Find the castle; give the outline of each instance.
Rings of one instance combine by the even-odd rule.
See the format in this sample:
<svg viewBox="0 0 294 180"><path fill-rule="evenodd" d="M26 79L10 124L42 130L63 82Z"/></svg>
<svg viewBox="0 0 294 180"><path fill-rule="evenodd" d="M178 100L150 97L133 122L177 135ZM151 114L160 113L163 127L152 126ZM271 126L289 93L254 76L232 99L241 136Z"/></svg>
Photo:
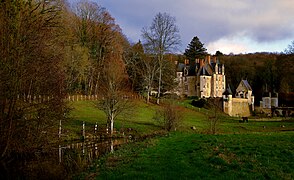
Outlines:
<svg viewBox="0 0 294 180"><path fill-rule="evenodd" d="M225 68L223 64L220 64L219 60L215 57L211 60L211 56L207 56L206 59L196 59L195 62L189 62L189 60L185 60L185 63L178 63L176 77L179 84L176 93L181 96L197 96L202 98L217 97L222 97L222 94L225 90L226 79L225 78Z"/></svg>
<svg viewBox="0 0 294 180"><path fill-rule="evenodd" d="M176 79L178 83L178 86L176 90L177 95L182 96L190 97L195 96L202 98L222 98L222 108L224 112L231 116L248 117L254 109L254 97L252 93L252 89L247 80L242 80L236 90L236 93L234 98L231 90L229 86L226 89L226 83L225 68L216 57L210 58L212 57L208 56L204 59L196 59L195 62L190 63L188 59L183 63L177 63L177 70Z"/></svg>
<svg viewBox="0 0 294 180"><path fill-rule="evenodd" d="M254 97L252 93L252 89L247 80L241 80L236 90L236 93L234 98L233 99L233 94L230 88L230 86L228 86L226 90L223 94L223 111L227 114L231 116L240 117L246 117L250 116L252 111L254 111Z"/></svg>

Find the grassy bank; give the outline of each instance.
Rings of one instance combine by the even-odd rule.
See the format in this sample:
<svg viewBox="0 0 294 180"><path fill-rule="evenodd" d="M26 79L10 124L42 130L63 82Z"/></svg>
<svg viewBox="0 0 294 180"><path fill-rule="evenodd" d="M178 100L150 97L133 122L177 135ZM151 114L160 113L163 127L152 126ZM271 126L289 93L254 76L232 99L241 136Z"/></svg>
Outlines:
<svg viewBox="0 0 294 180"><path fill-rule="evenodd" d="M117 179L202 179L294 179L294 164L292 161L294 158L294 122L288 120L268 119L264 120L249 118L249 123L239 123L238 118L232 118L227 116L220 112L217 112L218 123L217 124L217 135L209 135L209 122L208 117L214 115L214 110L194 108L186 102L179 102L180 109L184 116L183 122L176 132L163 137L158 136L144 141L125 145L118 150L93 163L90 169L78 178ZM134 106L133 113L128 116L118 118L115 124L115 129L119 130L123 128L132 128L139 134L143 136L161 130L161 127L152 119L154 112L162 106L151 104L147 104L141 101L135 101ZM106 125L106 119L104 113L96 108L94 102L88 101L81 101L72 103L73 110L71 116L71 120L65 123L65 129L68 137L77 137L81 134L80 127L84 120L89 133L93 130L94 124L97 122L100 128ZM196 129L190 129L194 126Z"/></svg>
<svg viewBox="0 0 294 180"><path fill-rule="evenodd" d="M83 177L96 177L96 179L294 179L294 148L293 144L294 138L294 132L275 132L273 133L239 134L217 135L206 135L186 133L173 133L166 137L147 140L143 142L126 146L96 163L89 172L83 175Z"/></svg>
<svg viewBox="0 0 294 180"><path fill-rule="evenodd" d="M105 129L106 123L106 117L103 112L95 107L95 101L79 101L77 102L72 102L70 105L72 109L70 116L70 120L64 123L64 133L68 138L79 137L81 133L82 122L84 121L86 125L86 133L93 133L95 123L98 123L99 129ZM233 118L225 115L221 112L217 112L218 121L216 127L218 134L245 133L250 132L264 132L281 131L294 130L294 123L290 121L284 121L273 119L262 120L249 118L249 123L239 123L238 118ZM156 110L162 108L161 106L146 103L142 101L135 101L134 104L132 113L126 116L119 117L115 122L114 126L117 131L123 128L133 128L137 133L142 135L151 133L162 129L158 125L153 119ZM180 110L183 114L183 121L181 125L178 129L180 131L205 134L203 133L208 133L210 124L207 116L214 116L214 111L203 108L196 108L190 105L187 100L179 103ZM194 126L197 130L190 130Z"/></svg>
<svg viewBox="0 0 294 180"><path fill-rule="evenodd" d="M96 108L95 101L79 101L77 102L71 102L69 105L72 110L68 121L63 123L63 127L64 139L76 139L80 137L82 128L82 123L85 122L86 130L86 135L93 134L94 126L97 122L99 131L105 131L106 127L106 116L103 111ZM142 101L134 101L132 111L130 115L121 116L117 118L114 125L114 129L118 131L122 129L130 128L134 129L137 133L142 135L149 134L153 132L161 129L152 119L155 112L156 108L160 108L160 106L149 104L147 104Z"/></svg>

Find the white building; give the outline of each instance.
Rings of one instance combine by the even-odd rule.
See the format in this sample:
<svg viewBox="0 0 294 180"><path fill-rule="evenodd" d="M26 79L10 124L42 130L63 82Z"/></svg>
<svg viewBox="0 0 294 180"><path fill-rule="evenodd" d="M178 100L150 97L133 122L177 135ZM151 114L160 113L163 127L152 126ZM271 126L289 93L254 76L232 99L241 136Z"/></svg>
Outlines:
<svg viewBox="0 0 294 180"><path fill-rule="evenodd" d="M177 95L192 96L197 96L202 98L217 97L222 97L222 95L225 90L226 79L225 76L225 68L223 64L220 64L219 60L215 57L211 60L211 56L207 56L206 59L196 59L195 62L190 62L186 59L184 64L182 63L177 64L177 81L179 84L177 90Z"/></svg>

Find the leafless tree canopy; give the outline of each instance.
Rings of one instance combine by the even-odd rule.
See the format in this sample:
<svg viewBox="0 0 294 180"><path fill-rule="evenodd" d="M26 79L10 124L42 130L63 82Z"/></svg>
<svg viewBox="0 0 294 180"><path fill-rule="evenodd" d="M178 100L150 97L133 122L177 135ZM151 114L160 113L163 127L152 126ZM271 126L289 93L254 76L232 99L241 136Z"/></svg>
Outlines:
<svg viewBox="0 0 294 180"><path fill-rule="evenodd" d="M151 26L149 27L144 27L142 30L142 36L145 41L144 42L145 47L148 53L159 55L163 55L165 53L173 51L171 50L176 50L177 47L180 43L180 39L179 30L177 26L176 25L176 21L175 17L173 17L166 13L158 13L153 20Z"/></svg>
<svg viewBox="0 0 294 180"><path fill-rule="evenodd" d="M145 47L146 51L150 53L155 55L158 61L158 68L159 72L158 83L158 92L157 96L158 96L157 102L159 105L159 100L161 92L162 86L162 72L164 64L163 60L164 58L164 54L176 48L180 43L179 29L177 27L175 23L175 18L170 16L166 13L158 13L153 20L152 25L148 28L146 28L146 27L142 29L142 36L145 41Z"/></svg>

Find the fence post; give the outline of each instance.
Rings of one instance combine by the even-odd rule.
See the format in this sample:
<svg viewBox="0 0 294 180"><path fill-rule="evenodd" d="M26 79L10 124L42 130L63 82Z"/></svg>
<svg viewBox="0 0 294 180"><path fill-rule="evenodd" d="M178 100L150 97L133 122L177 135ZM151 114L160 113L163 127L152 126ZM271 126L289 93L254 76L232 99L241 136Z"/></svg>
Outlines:
<svg viewBox="0 0 294 180"><path fill-rule="evenodd" d="M85 122L83 121L82 130L82 134L84 140L85 138Z"/></svg>
<svg viewBox="0 0 294 180"><path fill-rule="evenodd" d="M98 127L97 121L95 124L94 130L94 134L96 134Z"/></svg>
<svg viewBox="0 0 294 180"><path fill-rule="evenodd" d="M59 139L61 136L61 121L60 119L59 128L59 134L58 132L59 135Z"/></svg>

